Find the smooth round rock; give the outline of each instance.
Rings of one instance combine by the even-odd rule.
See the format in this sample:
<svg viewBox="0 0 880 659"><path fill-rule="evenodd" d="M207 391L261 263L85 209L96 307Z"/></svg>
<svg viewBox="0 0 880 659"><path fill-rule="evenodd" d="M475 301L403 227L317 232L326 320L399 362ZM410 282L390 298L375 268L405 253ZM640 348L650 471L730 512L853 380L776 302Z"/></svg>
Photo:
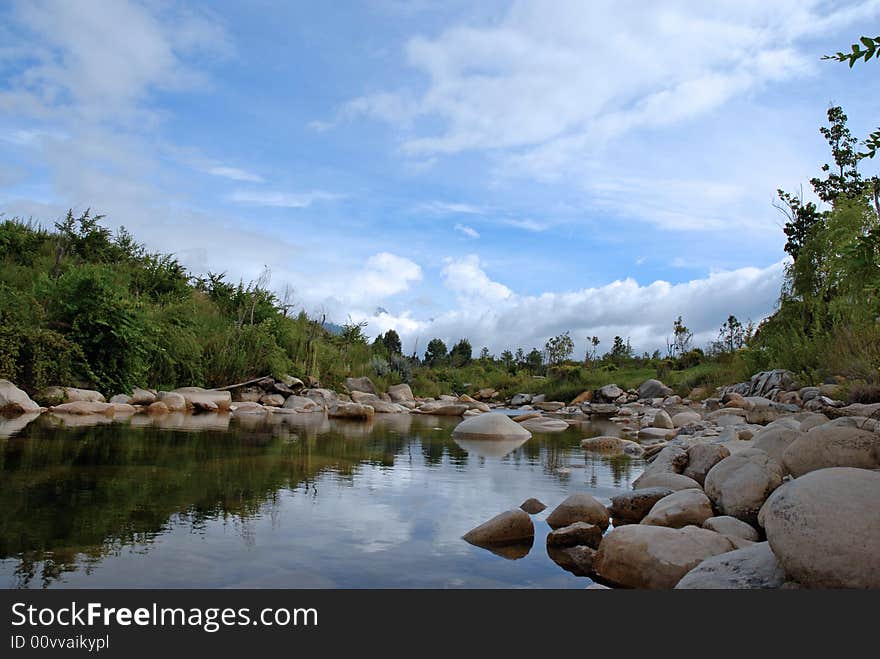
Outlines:
<svg viewBox="0 0 880 659"><path fill-rule="evenodd" d="M769 495L782 484L783 472L782 466L764 452L757 449L745 449L718 462L707 474L705 482L705 491L717 509L725 515L729 515L753 525L757 523L758 512Z"/></svg>
<svg viewBox="0 0 880 659"><path fill-rule="evenodd" d="M504 414L498 413L489 413L467 418L463 421L453 430L452 437L479 438L531 438L530 432Z"/></svg>
<svg viewBox="0 0 880 659"><path fill-rule="evenodd" d="M622 493L611 498L610 513L616 527L625 524L639 523L648 513L659 500L673 493L673 489L660 487L649 487Z"/></svg>
<svg viewBox="0 0 880 659"><path fill-rule="evenodd" d="M714 515L711 502L704 492L700 489L684 489L676 492L660 499L651 509L645 518L641 520L641 524L677 528L682 528L689 525L702 526L705 521Z"/></svg>
<svg viewBox="0 0 880 659"><path fill-rule="evenodd" d="M738 537L753 542L757 542L760 538L758 531L752 526L743 521L731 516L724 515L709 518L703 522L702 527L729 536Z"/></svg>
<svg viewBox="0 0 880 659"><path fill-rule="evenodd" d="M783 452L783 464L790 473L796 477L818 469L833 467L853 467L865 469L873 469L880 468L880 434L855 427L848 427L841 425L824 424L814 428L788 445Z"/></svg>
<svg viewBox="0 0 880 659"><path fill-rule="evenodd" d="M463 539L472 544L480 546L487 545L497 545L521 543L534 538L534 526L530 516L521 509L513 509L499 514L471 530L463 536Z"/></svg>
<svg viewBox="0 0 880 659"><path fill-rule="evenodd" d="M604 505L589 494L583 493L575 493L568 497L551 512L546 521L554 529L570 525L576 522L585 522L596 525L604 531L609 526L609 517L608 512Z"/></svg>
<svg viewBox="0 0 880 659"><path fill-rule="evenodd" d="M838 467L812 471L783 485L771 495L760 513L769 543L789 577L807 588L880 588L880 472L848 467Z"/></svg>
<svg viewBox="0 0 880 659"><path fill-rule="evenodd" d="M785 572L767 542L763 542L708 558L689 571L676 585L674 589L780 589L786 580Z"/></svg>

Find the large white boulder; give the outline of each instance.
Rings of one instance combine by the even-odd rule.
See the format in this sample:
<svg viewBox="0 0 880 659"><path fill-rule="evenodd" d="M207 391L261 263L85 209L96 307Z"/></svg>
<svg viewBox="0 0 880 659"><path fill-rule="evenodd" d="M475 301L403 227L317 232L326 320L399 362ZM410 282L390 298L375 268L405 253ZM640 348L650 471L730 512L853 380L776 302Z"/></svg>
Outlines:
<svg viewBox="0 0 880 659"><path fill-rule="evenodd" d="M32 400L26 393L11 382L7 380L0 380L0 414L11 415L40 411L40 406Z"/></svg>
<svg viewBox="0 0 880 659"><path fill-rule="evenodd" d="M836 467L812 471L787 483L772 494L761 511L761 517L770 546L790 578L807 588L880 588L880 472L848 467Z"/></svg>
<svg viewBox="0 0 880 659"><path fill-rule="evenodd" d="M526 429L506 415L499 413L490 413L468 418L462 421L453 431L452 436L475 439L480 438L492 439L497 438L522 438L527 439L531 437L531 433Z"/></svg>

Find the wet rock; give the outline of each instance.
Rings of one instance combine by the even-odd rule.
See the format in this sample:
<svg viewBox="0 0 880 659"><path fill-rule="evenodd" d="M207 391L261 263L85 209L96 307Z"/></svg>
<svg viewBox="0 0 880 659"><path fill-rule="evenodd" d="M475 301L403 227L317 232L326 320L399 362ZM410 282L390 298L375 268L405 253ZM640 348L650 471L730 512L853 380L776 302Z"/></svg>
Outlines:
<svg viewBox="0 0 880 659"><path fill-rule="evenodd" d="M545 417L530 419L520 422L521 426L531 432L546 433L561 432L567 430L569 426L567 422L561 419L557 419Z"/></svg>
<svg viewBox="0 0 880 659"><path fill-rule="evenodd" d="M158 416L162 415L166 415L170 413L168 406L162 401L156 401L148 405L147 411L150 415L154 415Z"/></svg>
<svg viewBox="0 0 880 659"><path fill-rule="evenodd" d="M813 429L791 442L783 451L783 464L790 473L796 477L815 470L832 467L852 467L866 469L880 469L880 434L857 428L839 425L825 424Z"/></svg>
<svg viewBox="0 0 880 659"><path fill-rule="evenodd" d="M625 587L649 589L671 589L693 568L707 558L734 550L734 545L724 535L692 526L677 529L639 524L616 528L604 536L594 562L596 572L605 580Z"/></svg>
<svg viewBox="0 0 880 659"><path fill-rule="evenodd" d="M757 514L769 495L782 484L783 472L782 466L774 460L766 453L757 449L746 449L722 460L713 467L706 476L705 491L719 511L753 525L757 524Z"/></svg>
<svg viewBox="0 0 880 659"><path fill-rule="evenodd" d="M719 462L730 455L730 451L725 447L719 444L703 443L699 443L691 446L687 449L688 459L688 463L682 474L696 480L700 485L704 484L706 476L711 469Z"/></svg>
<svg viewBox="0 0 880 659"><path fill-rule="evenodd" d="M529 514L536 514L541 512L546 509L546 505L538 499L534 498L528 498L520 505L520 509L521 509Z"/></svg>
<svg viewBox="0 0 880 659"><path fill-rule="evenodd" d="M780 589L786 580L785 572L767 542L753 544L747 547L708 558L684 575L674 589Z"/></svg>
<svg viewBox="0 0 880 659"><path fill-rule="evenodd" d="M681 528L691 525L702 526L705 521L714 515L711 502L704 492L700 489L685 489L673 493L657 501L646 516L641 520L641 524L674 528Z"/></svg>
<svg viewBox="0 0 880 659"><path fill-rule="evenodd" d="M482 438L490 439L495 438L522 438L527 439L532 436L530 432L504 414L498 413L489 413L463 420L453 431L452 436L477 439Z"/></svg>
<svg viewBox="0 0 880 659"><path fill-rule="evenodd" d="M513 544L534 539L534 525L529 515L521 509L514 509L503 512L471 530L463 536L463 539L472 544L479 546Z"/></svg>
<svg viewBox="0 0 880 659"><path fill-rule="evenodd" d="M580 444L583 449L590 452L613 454L624 454L636 457L643 455L644 449L641 445L633 441L611 436L600 436L591 438L583 439Z"/></svg>
<svg viewBox="0 0 880 659"><path fill-rule="evenodd" d="M546 521L551 528L555 529L570 525L576 522L585 522L596 525L604 531L609 526L609 517L608 512L604 505L587 493L575 493L568 497L551 512Z"/></svg>
<svg viewBox="0 0 880 659"><path fill-rule="evenodd" d="M760 539L759 534L753 526L734 517L725 515L723 516L712 517L704 521L703 528L717 532L729 536L738 537L749 541L756 542Z"/></svg>
<svg viewBox="0 0 880 659"><path fill-rule="evenodd" d="M573 524L555 529L548 534L546 542L548 547L572 547L582 545L590 547L594 549L598 548L602 538L603 529L594 524L583 522L575 522Z"/></svg>
<svg viewBox="0 0 880 659"><path fill-rule="evenodd" d="M168 392L160 391L158 394L158 400L165 404L171 412L184 411L187 406L184 396L176 392Z"/></svg>
<svg viewBox="0 0 880 659"><path fill-rule="evenodd" d="M648 487L612 496L609 511L615 526L626 524L637 524L644 518L657 502L675 491L671 489L662 487Z"/></svg>
<svg viewBox="0 0 880 659"><path fill-rule="evenodd" d="M291 409L298 413L304 413L323 412L324 408L322 404L310 398L295 395L287 398L284 403L283 409Z"/></svg>
<svg viewBox="0 0 880 659"><path fill-rule="evenodd" d="M26 413L39 412L41 407L29 397L26 393L11 382L7 380L0 380L0 414L10 416Z"/></svg>
<svg viewBox="0 0 880 659"><path fill-rule="evenodd" d="M837 467L812 471L783 485L771 495L760 514L770 546L790 578L807 588L880 588L880 472L848 467Z"/></svg>
<svg viewBox="0 0 880 659"><path fill-rule="evenodd" d="M633 486L636 490L640 490L659 487L677 491L685 489L700 488L700 484L692 479L681 474L666 472L647 475L638 479Z"/></svg>
<svg viewBox="0 0 880 659"><path fill-rule="evenodd" d="M113 415L115 410L113 405L109 403L103 402L78 401L76 402L62 403L62 404L50 407L49 411L55 414L93 415Z"/></svg>
<svg viewBox="0 0 880 659"><path fill-rule="evenodd" d="M565 570L577 576L587 577L594 574L594 569L593 567L596 553L595 549L585 545L570 547L547 547L548 554L552 560Z"/></svg>
<svg viewBox="0 0 880 659"><path fill-rule="evenodd" d="M373 418L375 411L373 407L369 405L354 403L339 402L328 410L328 416L331 418L339 418L361 420L365 420Z"/></svg>

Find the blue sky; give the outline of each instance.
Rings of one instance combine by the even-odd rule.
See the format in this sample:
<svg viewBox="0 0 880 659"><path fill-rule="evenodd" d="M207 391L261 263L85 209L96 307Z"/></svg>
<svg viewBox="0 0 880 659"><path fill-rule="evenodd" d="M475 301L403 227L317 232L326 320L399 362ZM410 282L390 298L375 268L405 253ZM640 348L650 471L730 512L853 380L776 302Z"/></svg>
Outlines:
<svg viewBox="0 0 880 659"><path fill-rule="evenodd" d="M0 14L0 211L49 223L71 207L105 212L110 226L124 225L154 249L174 251L193 272L226 271L232 278L255 278L268 266L274 290L290 289L298 305L339 322L366 319L371 334L395 327L409 350L437 335L451 342L463 336L492 349L542 346L547 337L569 329L582 353L586 336L599 334L606 348L615 334L628 336L639 351L660 348L679 314L703 342L712 339L728 313L757 320L772 311L784 268L780 214L772 206L775 190L804 188L828 155L818 130L830 102L843 104L855 134L863 136L877 125L878 65L849 68L818 59L880 29L880 0L678 3L528 2L442 3L383 1L321 3L243 2L183 3L179 2L5 2Z"/></svg>

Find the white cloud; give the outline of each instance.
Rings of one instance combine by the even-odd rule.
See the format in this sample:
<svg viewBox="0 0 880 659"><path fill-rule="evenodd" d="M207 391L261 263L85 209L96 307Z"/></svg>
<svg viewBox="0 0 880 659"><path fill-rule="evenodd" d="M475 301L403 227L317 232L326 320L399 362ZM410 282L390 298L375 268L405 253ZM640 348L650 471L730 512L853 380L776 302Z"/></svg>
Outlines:
<svg viewBox="0 0 880 659"><path fill-rule="evenodd" d="M313 191L297 193L270 191L237 190L230 195L229 199L234 202L264 206L288 208L307 208L317 201L327 201L341 198L338 194L322 191Z"/></svg>
<svg viewBox="0 0 880 659"><path fill-rule="evenodd" d="M460 232L466 236L473 239L480 239L480 234L476 230L469 226L458 223L454 227L455 230Z"/></svg>
<svg viewBox="0 0 880 659"><path fill-rule="evenodd" d="M459 295L458 306L429 321L414 321L408 312L397 317L389 315L382 319L383 329L396 328L408 346L421 336L422 343L435 336L451 342L466 335L474 346L488 346L495 354L505 349L542 347L549 337L569 330L581 352L587 336L597 335L601 338L600 352L610 347L614 335L628 337L636 351L650 351L663 348L674 319L680 315L695 335L695 345L705 345L717 337L718 329L728 315L759 321L769 313L778 297L783 278L786 262L775 263L765 268L744 268L713 273L705 277L674 284L664 281L641 285L632 278L614 281L602 286L563 292L546 292L539 295L518 295L486 275L477 256L471 255L461 259L449 259L443 271L446 288Z"/></svg>
<svg viewBox="0 0 880 659"><path fill-rule="evenodd" d="M239 168L219 165L212 166L207 169L207 173L218 177L225 178L237 181L263 183L264 179L258 175Z"/></svg>
<svg viewBox="0 0 880 659"><path fill-rule="evenodd" d="M455 202L432 201L419 206L419 210L442 215L449 214L483 215L487 214L488 210L476 205L467 203Z"/></svg>
<svg viewBox="0 0 880 659"><path fill-rule="evenodd" d="M504 219L500 223L519 229L532 232L542 232L548 229L550 225L548 223L527 219Z"/></svg>

